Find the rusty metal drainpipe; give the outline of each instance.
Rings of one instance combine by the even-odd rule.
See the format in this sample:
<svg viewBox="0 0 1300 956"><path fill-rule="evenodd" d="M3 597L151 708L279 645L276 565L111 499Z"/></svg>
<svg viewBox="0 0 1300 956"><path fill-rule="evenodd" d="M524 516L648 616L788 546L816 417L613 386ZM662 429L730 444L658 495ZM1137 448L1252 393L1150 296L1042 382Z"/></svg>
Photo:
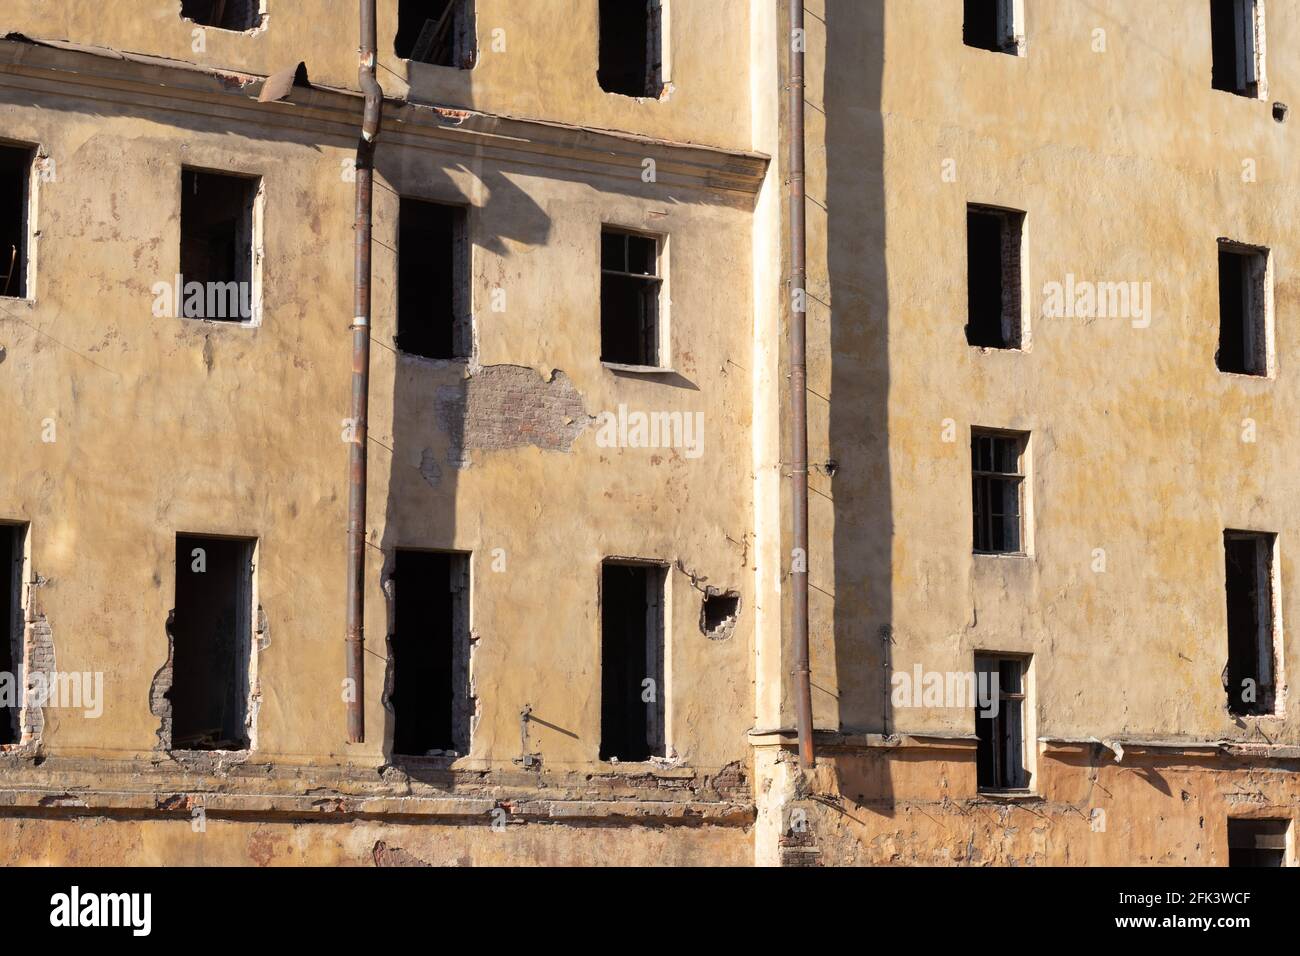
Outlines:
<svg viewBox="0 0 1300 956"><path fill-rule="evenodd" d="M355 272L354 317L351 325L352 347L351 442L349 446L349 465L346 645L347 649L346 672L350 696L346 696L348 742L364 743L364 605L368 444L367 431L370 352L372 199L373 195L373 155L380 126L383 92L376 78L376 0L360 0L359 86L364 95L362 127L355 158Z"/></svg>
<svg viewBox="0 0 1300 956"><path fill-rule="evenodd" d="M788 88L789 158L789 202L791 257L790 300L790 387L791 391L793 508L792 611L795 650L796 710L800 766L807 770L815 765L809 647L807 399L806 386L806 270L804 72L804 0L789 0L789 84Z"/></svg>

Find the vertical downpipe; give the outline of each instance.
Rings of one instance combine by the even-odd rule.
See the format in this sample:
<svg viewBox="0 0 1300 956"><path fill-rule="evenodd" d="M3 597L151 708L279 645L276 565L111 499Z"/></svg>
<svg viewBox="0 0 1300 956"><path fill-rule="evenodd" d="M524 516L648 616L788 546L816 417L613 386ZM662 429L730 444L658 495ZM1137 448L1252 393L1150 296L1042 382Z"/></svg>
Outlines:
<svg viewBox="0 0 1300 956"><path fill-rule="evenodd" d="M806 382L806 270L804 73L805 45L803 0L789 0L789 39L788 118L790 132L789 151L789 197L791 274L789 282L792 440L793 541L798 563L792 562L793 601L792 612L795 650L796 710L800 764L805 770L815 766L813 738L809 641L807 401Z"/></svg>
<svg viewBox="0 0 1300 956"><path fill-rule="evenodd" d="M352 341L351 439L349 457L346 649L346 675L351 695L347 699L347 730L349 743L364 743L364 603L368 432L367 428L370 352L372 200L373 194L373 156L380 125L383 92L376 78L376 0L360 0L359 86L364 95L362 130L355 157L354 286L354 317L351 325Z"/></svg>

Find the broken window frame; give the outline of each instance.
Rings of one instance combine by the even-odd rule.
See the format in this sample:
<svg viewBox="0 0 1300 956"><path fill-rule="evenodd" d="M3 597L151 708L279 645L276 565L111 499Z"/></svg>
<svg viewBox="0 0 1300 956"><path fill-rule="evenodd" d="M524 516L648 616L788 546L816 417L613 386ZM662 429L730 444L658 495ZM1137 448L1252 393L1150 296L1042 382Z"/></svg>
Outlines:
<svg viewBox="0 0 1300 956"><path fill-rule="evenodd" d="M1273 257L1269 247L1252 245L1221 237L1217 245L1218 252L1217 263L1219 285L1216 294L1219 324L1219 338L1215 358L1216 367L1221 373L1269 378L1276 375L1276 354L1274 342L1273 275ZM1224 368L1223 346L1225 335L1223 288L1223 269L1226 260L1239 260L1241 292L1241 352L1243 361L1241 368Z"/></svg>
<svg viewBox="0 0 1300 956"><path fill-rule="evenodd" d="M392 715L393 727L389 747L391 759L401 762L449 762L470 754L476 705L472 679L472 659L474 639L472 627L472 552L414 547L394 548L391 568L384 581L389 607L388 651L391 664L386 680L384 706ZM404 552L448 556L449 589L452 621L451 648L451 691L450 750L437 755L403 753L397 750L397 724L399 716L391 696L396 689L397 670L401 665L393 644L397 629L397 607L400 596L400 581L397 575L397 555Z"/></svg>
<svg viewBox="0 0 1300 956"><path fill-rule="evenodd" d="M1286 867L1294 865L1293 825L1291 820L1286 818L1243 818L1229 817L1227 823L1228 867Z"/></svg>
<svg viewBox="0 0 1300 956"><path fill-rule="evenodd" d="M977 555L992 556L1026 557L1030 555L1028 509L1028 479L1029 433L978 427L972 427L971 432L971 454L973 535L972 552ZM1009 484L1014 486L1016 507L1016 545L1014 549L992 547L994 534L995 518L1002 517L1004 524L1012 514L994 511L991 493L995 484L1001 486ZM1014 442L1016 465L1015 471L979 468L980 460L976 442L991 441L989 462L996 467L999 442ZM987 503L987 508L981 512L981 503ZM983 542L989 547L980 547Z"/></svg>
<svg viewBox="0 0 1300 956"><path fill-rule="evenodd" d="M398 196L397 224L393 241L396 252L396 268L394 274L395 310L394 333L392 338L394 349L403 357L432 362L467 362L473 358L474 344L472 297L473 245L471 238L471 206L461 203L445 202L416 195L405 194ZM452 217L450 279L452 287L451 346L452 355L447 356L432 356L404 349L400 343L402 324L401 294L402 256L402 205L414 203L436 206L449 211Z"/></svg>
<svg viewBox="0 0 1300 956"><path fill-rule="evenodd" d="M397 20L399 25L393 40L394 55L408 64L408 68L435 67L445 69L471 70L476 67L478 58L477 17L475 0L450 0L438 20L425 19L425 24L405 56L398 44L401 19L401 0L398 0ZM446 53L446 63L434 58L434 53ZM427 47L422 54L421 45Z"/></svg>
<svg viewBox="0 0 1300 956"><path fill-rule="evenodd" d="M180 572L182 558L181 539L230 542L241 546L242 572L235 601L236 619L235 650L240 693L235 697L241 704L240 722L244 729L243 747L217 748L177 746L175 722L176 668L176 634L169 631L169 662L172 666L171 681L165 695L171 703L168 712L166 748L172 755L201 755L217 753L250 754L256 749L256 701L258 681L258 650L263 630L260 609L259 584L260 538L205 532L177 531L173 537L175 555L173 574ZM173 577L173 613L179 604L176 593L178 581ZM185 565L191 567L193 546L185 554Z"/></svg>
<svg viewBox="0 0 1300 956"><path fill-rule="evenodd" d="M1264 0L1211 0L1211 27L1212 89L1251 99L1267 99L1267 85L1265 79L1265 33ZM1231 45L1233 60L1230 65L1217 62L1215 36L1215 28L1223 29L1223 24L1215 9L1225 9L1230 3L1232 8L1227 17L1231 22L1232 32ZM1227 45L1227 37L1220 37L1222 41Z"/></svg>
<svg viewBox="0 0 1300 956"><path fill-rule="evenodd" d="M229 32L246 33L259 29L264 24L266 13L266 0L247 0L249 9L249 23L245 26L222 26L218 21L224 18L223 15L230 4L239 2L239 0L212 0L206 20L198 18L192 12L186 14L182 0L181 19L207 29L215 29Z"/></svg>
<svg viewBox="0 0 1300 956"><path fill-rule="evenodd" d="M635 90L631 87L618 88L609 77L605 56L615 54L606 50L602 40L600 20L602 14L601 7L607 0L597 0L597 86L607 94L639 99L659 100L667 87L667 49L669 0L644 0L646 24L646 46L644 54L644 67L640 84ZM613 3L626 4L633 0L609 0Z"/></svg>
<svg viewBox="0 0 1300 956"><path fill-rule="evenodd" d="M1026 299L1025 258L1026 213L1021 210L969 202L966 207L967 269L967 324L965 329L967 342L973 348L1025 351L1029 344L1029 310ZM999 221L999 236L1000 338L999 342L975 341L972 333L982 327L975 323L971 300L974 287L971 248L970 222L973 214Z"/></svg>
<svg viewBox="0 0 1300 956"><path fill-rule="evenodd" d="M1026 51L1026 37L1024 0L967 0L963 5L963 27L962 32L963 44L974 49L1023 57ZM980 3L995 4L993 28L988 42L979 42L979 37L970 26L967 16L972 6Z"/></svg>
<svg viewBox="0 0 1300 956"><path fill-rule="evenodd" d="M180 285L177 318L209 325L252 328L262 324L262 267L265 256L264 244L265 226L266 189L264 177L254 173L186 164L180 168L178 215L179 236L177 270ZM249 288L249 317L224 318L206 316L209 291L204 292L204 316L186 315L185 285L191 280L183 273L183 250L185 242L185 225L183 211L187 174L222 177L245 182L245 197L241 213L244 223L239 226L236 236L237 259L247 262ZM237 268L236 279L227 281L240 282ZM237 299L242 304L242 295Z"/></svg>
<svg viewBox="0 0 1300 956"><path fill-rule="evenodd" d="M607 557L600 563L598 575L599 608L596 616L599 654L601 726L598 736L598 757L601 762L635 765L666 758L671 753L668 699L669 663L669 567L667 563L654 560L618 557ZM645 739L648 751L646 760L624 758L608 752L612 744L606 740L604 718L606 684L604 614L605 602L604 571L607 566L640 568L646 571L645 587L646 619L645 665L647 677L655 681L655 702L645 702Z"/></svg>
<svg viewBox="0 0 1300 956"><path fill-rule="evenodd" d="M12 266L0 264L0 269L4 270L4 284L0 286L0 298L31 302L35 297L35 254L37 230L35 226L38 174L39 146L30 143L0 139L0 149L13 152L15 160L22 159L26 171L19 174L23 191L20 203L22 218L17 229L19 245L10 247L10 259Z"/></svg>
<svg viewBox="0 0 1300 956"><path fill-rule="evenodd" d="M646 310L647 315L638 315L637 337L640 343L640 354L651 360L632 363L615 361L605 357L603 288L601 292L601 332L600 361L604 367L627 371L663 372L670 370L668 359L666 264L666 237L605 222L600 231L600 275L602 286L606 275L643 282L645 286L642 296L643 301L653 302L653 308ZM654 243L654 270L652 274L640 273L631 271L628 239L641 239ZM623 237L623 269L607 269L604 260L604 246L606 236Z"/></svg>
<svg viewBox="0 0 1300 956"><path fill-rule="evenodd" d="M1282 647L1283 640L1280 592L1280 566L1278 558L1278 537L1277 533L1227 529L1223 533L1224 542L1226 619L1228 624L1228 659L1223 672L1229 714L1242 717L1277 717L1282 715L1281 695L1283 662ZM1232 612L1227 563L1232 560L1228 541L1253 541L1255 545L1255 565L1253 593L1255 606L1255 633L1250 663L1254 666L1243 669L1239 660L1234 668L1234 640L1231 632ZM1240 701L1242 677L1255 680L1256 698L1253 702Z"/></svg>
<svg viewBox="0 0 1300 956"><path fill-rule="evenodd" d="M998 673L998 713L992 717L981 717L981 703L976 703L975 722L977 739L982 726L990 732L989 751L994 764L989 770L992 777L992 783L981 782L981 747L977 746L977 791L984 795L1032 793L1035 774L1031 745L1034 718L1030 705L1031 672L1032 656L1026 654L977 650L973 656L977 685L981 673ZM1016 675L1014 686L1009 689L1003 675L1008 671Z"/></svg>

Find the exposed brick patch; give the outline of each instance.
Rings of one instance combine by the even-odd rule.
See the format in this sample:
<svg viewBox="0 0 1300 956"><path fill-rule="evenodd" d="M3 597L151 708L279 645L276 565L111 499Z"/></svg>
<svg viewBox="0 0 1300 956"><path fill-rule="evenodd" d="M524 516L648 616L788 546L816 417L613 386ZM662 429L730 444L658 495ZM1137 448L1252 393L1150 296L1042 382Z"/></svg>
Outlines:
<svg viewBox="0 0 1300 956"><path fill-rule="evenodd" d="M801 832L789 831L782 834L779 839L781 867L812 867L820 865L820 851L817 847L815 837L810 827L805 826Z"/></svg>
<svg viewBox="0 0 1300 956"><path fill-rule="evenodd" d="M25 628L25 702L21 712L21 729L20 740L23 748L39 748L44 727L44 709L33 702L40 694L33 682L35 674L48 675L56 673L55 651L51 627L42 613L28 621Z"/></svg>
<svg viewBox="0 0 1300 956"><path fill-rule="evenodd" d="M169 612L164 626L167 640L167 656L165 661L152 678L149 697L150 713L161 721L156 733L158 738L155 749L163 751L170 749L172 734L172 704L169 695L173 680L174 635L172 630L175 614L174 609Z"/></svg>
<svg viewBox="0 0 1300 956"><path fill-rule="evenodd" d="M459 467L468 466L470 453L475 450L495 451L530 445L546 450L569 451L576 438L592 420L585 410L581 397L563 371L555 370L548 381L531 368L507 365L485 366L455 385L439 387L436 401L438 418L450 438L448 460Z"/></svg>
<svg viewBox="0 0 1300 956"><path fill-rule="evenodd" d="M389 846L385 841L381 840L376 842L372 850L372 858L376 867L431 867L432 864L399 847Z"/></svg>

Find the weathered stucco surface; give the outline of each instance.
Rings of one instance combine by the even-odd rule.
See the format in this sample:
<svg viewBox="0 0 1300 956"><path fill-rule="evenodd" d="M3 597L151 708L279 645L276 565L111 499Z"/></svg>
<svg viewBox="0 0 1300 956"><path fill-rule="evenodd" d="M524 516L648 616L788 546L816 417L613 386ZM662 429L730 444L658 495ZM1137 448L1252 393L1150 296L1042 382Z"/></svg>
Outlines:
<svg viewBox="0 0 1300 956"><path fill-rule="evenodd" d="M596 83L596 2L477 0L479 59L473 71L411 65L393 56L396 0L379 0L380 78L390 98L376 161L364 745L345 745L342 681L353 190L349 174L360 118L352 5L272 0L257 32L194 31L173 0L129 4L7 0L0 33L100 48L89 52L13 40L0 42L0 138L37 146L57 175L35 182L34 295L2 301L0 520L29 522L28 638L67 671L103 672L103 715L45 707L23 744L0 758L0 861L428 865L515 863L1005 864L1224 863L1227 816L1298 817L1300 739L1295 716L1235 719L1224 708L1223 528L1278 531L1285 673L1300 673L1287 624L1300 620L1297 383L1290 317L1296 312L1294 122L1274 122L1270 101L1299 101L1294 57L1270 57L1266 101L1210 90L1208 14L1180 0L1031 1L1023 57L963 47L958 2L807 0L812 688L822 761L806 778L791 763L787 301L784 0L668 0L667 91L657 102L603 94ZM173 758L160 740L177 531L256 538L256 746L238 757ZM473 732L468 755L397 768L384 696L389 608L383 582L397 547L469 552ZM667 759L628 767L600 761L600 560L611 556L661 561L667 570ZM151 287L178 272L182 165L262 177L261 321L247 327L155 316ZM466 362L417 359L394 349L398 196L468 206L473 353ZM975 650L1029 653L1035 796L1011 801L977 795L970 709L890 705L892 672L970 670ZM668 373L645 376L599 362L600 225L663 235ZM966 203L1024 209L1029 348L1005 353L966 345ZM1270 246L1275 260L1276 377L1255 379L1216 372L1216 238ZM1031 431L1032 556L1018 559L971 555L969 427ZM1153 283L1151 326L1040 317L1039 289L1066 277ZM595 417L618 408L704 414L704 453L599 445ZM738 593L741 613L724 640L700 632L706 588ZM311 82L278 103L255 103L261 77L303 61ZM1269 48L1300 47L1300 11L1269 3Z"/></svg>

